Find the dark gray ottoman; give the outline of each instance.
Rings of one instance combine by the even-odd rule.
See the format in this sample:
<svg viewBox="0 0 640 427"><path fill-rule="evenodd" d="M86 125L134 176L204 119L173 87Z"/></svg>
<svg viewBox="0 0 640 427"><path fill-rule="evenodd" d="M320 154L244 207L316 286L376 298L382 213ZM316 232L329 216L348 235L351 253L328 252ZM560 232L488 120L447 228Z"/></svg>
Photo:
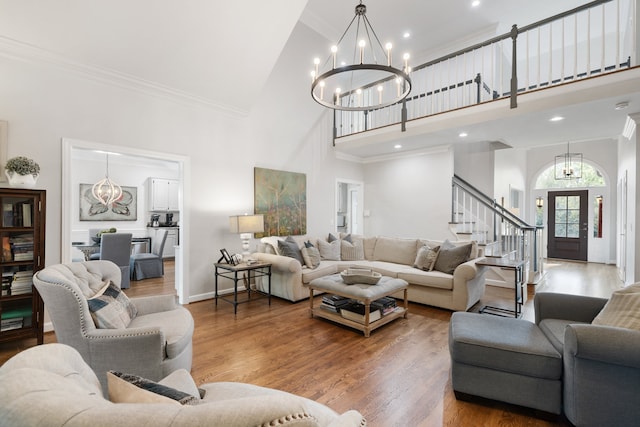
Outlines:
<svg viewBox="0 0 640 427"><path fill-rule="evenodd" d="M532 408L554 414L560 414L562 410L562 356L555 349L536 325L526 320L463 312L457 312L452 315L449 332L449 347L452 363L452 384L457 397L462 393L477 396Z"/></svg>

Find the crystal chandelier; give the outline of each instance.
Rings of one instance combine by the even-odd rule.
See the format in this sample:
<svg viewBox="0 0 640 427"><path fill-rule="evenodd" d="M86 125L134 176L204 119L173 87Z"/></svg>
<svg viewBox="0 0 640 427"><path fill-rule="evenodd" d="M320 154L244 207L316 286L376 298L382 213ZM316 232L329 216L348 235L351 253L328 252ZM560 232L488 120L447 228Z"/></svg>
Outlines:
<svg viewBox="0 0 640 427"><path fill-rule="evenodd" d="M410 69L408 65L409 53L404 53L402 70L392 66L392 44L387 42L384 48L366 16L366 7L361 1L355 8L355 15L336 45L331 47L331 53L322 66L319 58L314 59L315 68L311 73L312 80L311 93L314 100L320 104L331 109L351 111L368 111L385 107L402 101L409 93L411 89ZM354 46L352 51L348 46ZM351 56L349 63L346 59Z"/></svg>
<svg viewBox="0 0 640 427"><path fill-rule="evenodd" d="M109 178L109 155L107 152L106 157L106 173L104 178L93 185L92 190L94 197L104 205L109 206L121 197L122 193L121 187Z"/></svg>
<svg viewBox="0 0 640 427"><path fill-rule="evenodd" d="M569 142L567 142L567 152L563 154L555 156L555 180L562 180L581 179L583 166L583 157L582 153L571 153L569 150Z"/></svg>

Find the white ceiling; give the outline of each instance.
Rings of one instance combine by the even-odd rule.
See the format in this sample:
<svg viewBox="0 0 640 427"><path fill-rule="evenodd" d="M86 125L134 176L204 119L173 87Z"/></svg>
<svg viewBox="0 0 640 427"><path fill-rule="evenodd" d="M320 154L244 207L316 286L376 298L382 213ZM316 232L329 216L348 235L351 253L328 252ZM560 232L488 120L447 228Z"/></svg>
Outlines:
<svg viewBox="0 0 640 427"><path fill-rule="evenodd" d="M179 0L0 0L0 48L10 45L25 47L76 66L99 71L115 78L128 79L206 104L242 114L249 113L298 20L333 41L341 35L352 17L357 0L259 1ZM435 1L400 0L366 0L367 15L378 35L412 51L412 58L439 56L462 47L466 40L507 32L514 23L522 26L589 2L574 0L483 0L479 8L472 8L469 0ZM573 131L559 133L539 131L540 137L532 138L532 120L526 116L513 114L497 123L473 123L474 140L501 140L510 145L523 146L558 143L570 137L577 140L587 139L587 132L598 137L613 137L620 133L625 113L611 117L596 108L611 108L612 102L626 97L620 95L605 102L571 105L572 116L579 120L569 125ZM457 134L454 128L431 132L424 128L412 147L434 145ZM385 154L391 150L387 145L371 146L350 153L362 157ZM630 111L639 111L640 99L635 94L629 94ZM400 37L406 30L413 35L406 40ZM305 57L299 60L306 63L309 59Z"/></svg>

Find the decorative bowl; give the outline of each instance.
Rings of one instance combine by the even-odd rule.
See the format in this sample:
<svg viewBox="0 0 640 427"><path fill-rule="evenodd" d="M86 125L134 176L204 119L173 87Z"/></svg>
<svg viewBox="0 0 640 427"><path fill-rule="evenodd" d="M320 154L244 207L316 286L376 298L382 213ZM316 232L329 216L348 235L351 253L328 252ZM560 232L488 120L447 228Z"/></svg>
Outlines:
<svg viewBox="0 0 640 427"><path fill-rule="evenodd" d="M382 276L380 273L374 272L370 270L360 269L349 269L341 272L341 276L344 283L348 285L356 284L360 284L373 285L377 284Z"/></svg>

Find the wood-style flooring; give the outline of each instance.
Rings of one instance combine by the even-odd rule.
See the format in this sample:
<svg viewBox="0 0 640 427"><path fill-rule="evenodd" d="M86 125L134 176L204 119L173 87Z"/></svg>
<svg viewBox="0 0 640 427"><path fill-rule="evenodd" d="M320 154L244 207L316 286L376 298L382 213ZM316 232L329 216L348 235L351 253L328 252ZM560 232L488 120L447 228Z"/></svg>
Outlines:
<svg viewBox="0 0 640 427"><path fill-rule="evenodd" d="M187 305L195 320L194 355L192 374L197 383L220 381L246 382L279 389L307 397L327 405L339 412L357 408L373 426L567 426L567 422L561 418L549 421L539 418L532 410L492 401L468 402L456 401L451 387L448 345L448 326L452 312L419 304L410 304L408 319L399 319L374 331L367 339L361 333L322 319L309 318L307 301L292 303L273 297L271 307L263 298L239 306L237 316L233 315L233 306L223 301L208 300ZM565 262L549 260L545 264L546 276L540 284L529 287L529 299L524 308L524 319L533 320L533 298L536 292L548 291L607 297L621 285L614 266ZM126 293L131 296L173 292L173 264L167 262L165 279L150 279L133 283ZM485 297L474 309L485 304L512 306L513 290L489 287ZM25 348L35 345L35 340L25 340L21 342L0 344L0 363ZM55 342L55 333L46 333L44 342Z"/></svg>

